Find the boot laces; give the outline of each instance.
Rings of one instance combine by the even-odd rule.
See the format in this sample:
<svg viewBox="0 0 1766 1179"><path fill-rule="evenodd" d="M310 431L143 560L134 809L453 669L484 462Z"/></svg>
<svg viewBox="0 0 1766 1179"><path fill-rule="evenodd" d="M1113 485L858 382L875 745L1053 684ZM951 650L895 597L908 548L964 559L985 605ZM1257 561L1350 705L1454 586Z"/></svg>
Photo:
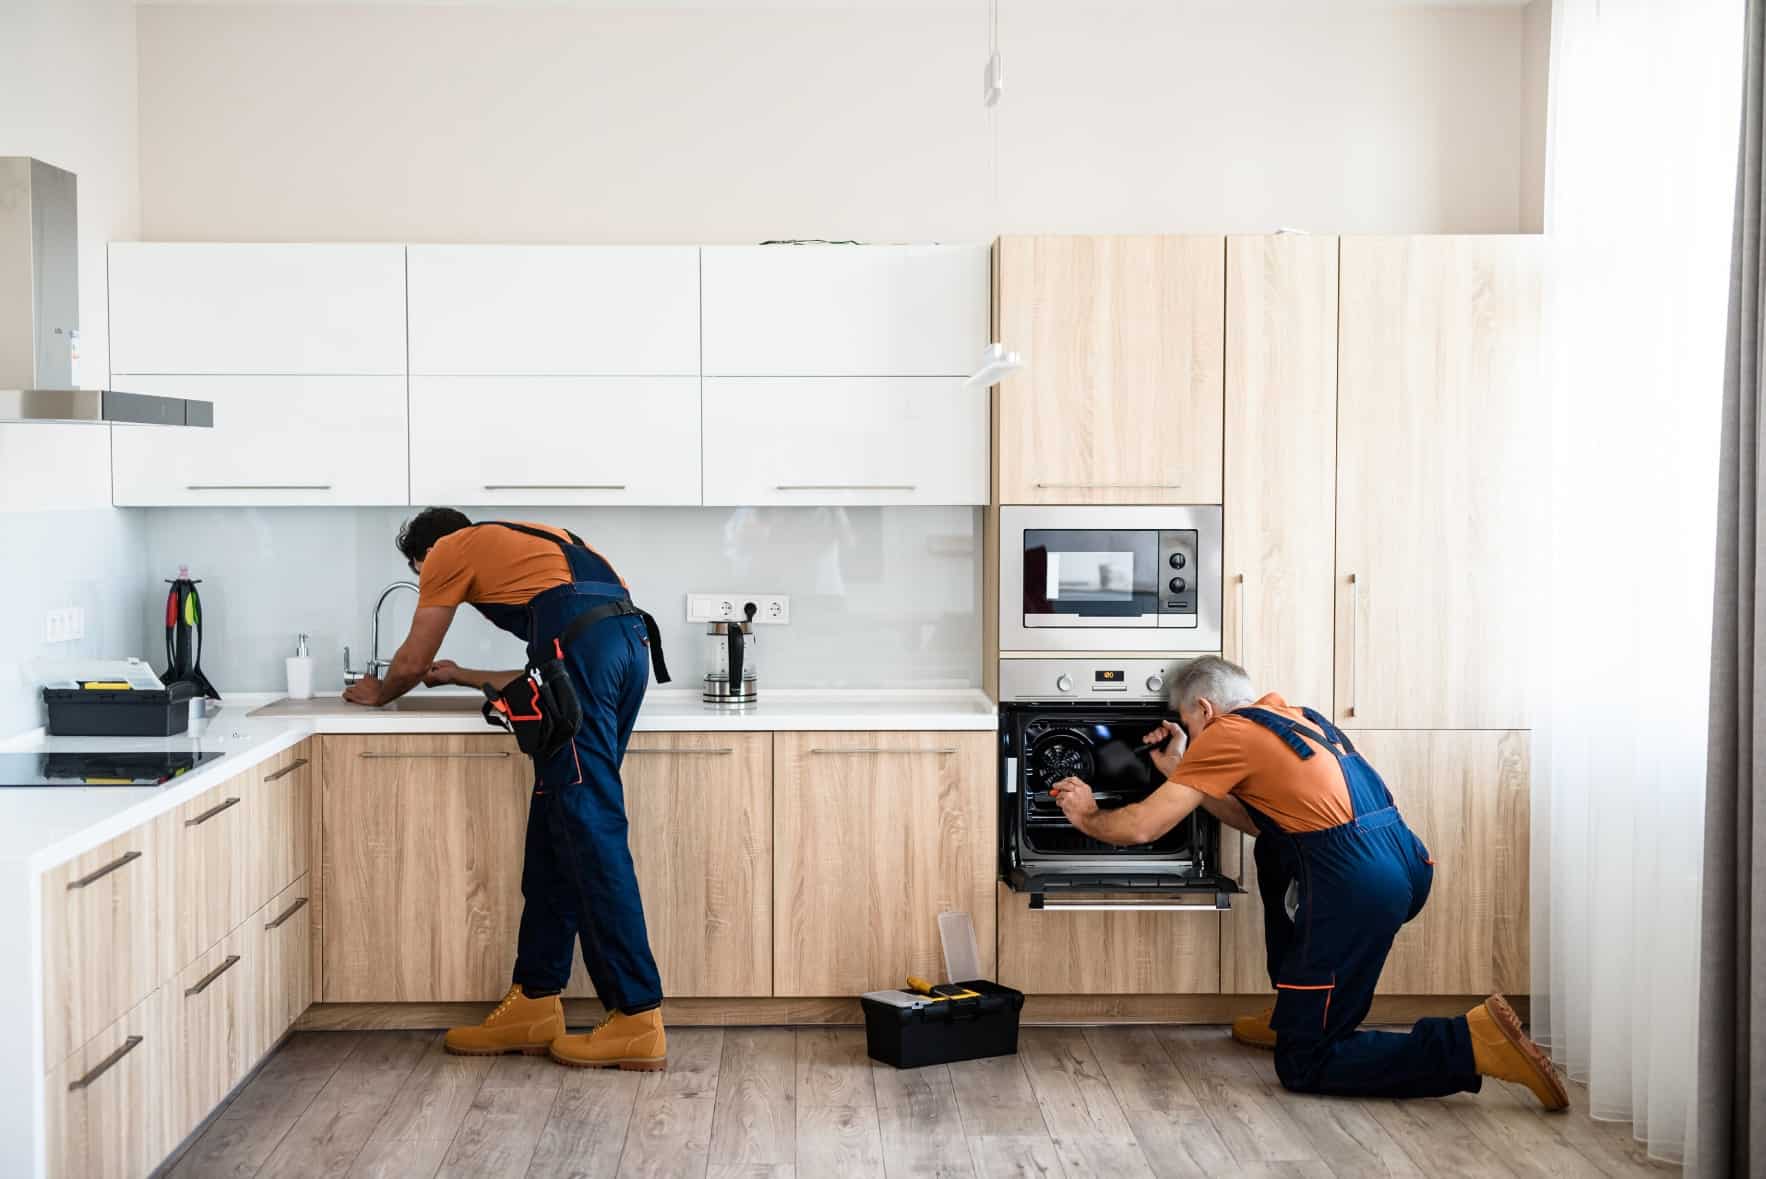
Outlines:
<svg viewBox="0 0 1766 1179"><path fill-rule="evenodd" d="M519 986L512 986L497 1006L487 1018L486 1023L492 1022L505 1013L516 999L523 996Z"/></svg>

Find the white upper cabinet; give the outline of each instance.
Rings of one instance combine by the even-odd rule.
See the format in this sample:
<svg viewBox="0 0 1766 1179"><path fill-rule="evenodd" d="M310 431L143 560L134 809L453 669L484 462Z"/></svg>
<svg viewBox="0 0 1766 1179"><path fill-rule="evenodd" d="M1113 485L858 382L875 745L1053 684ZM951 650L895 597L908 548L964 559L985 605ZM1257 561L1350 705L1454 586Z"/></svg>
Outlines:
<svg viewBox="0 0 1766 1179"><path fill-rule="evenodd" d="M959 376L975 370L990 336L990 257L985 245L837 246L705 247L702 251L704 373L708 376Z"/></svg>
<svg viewBox="0 0 1766 1179"><path fill-rule="evenodd" d="M699 374L699 249L691 246L413 246L408 249L410 372L425 375L682 376Z"/></svg>
<svg viewBox="0 0 1766 1179"><path fill-rule="evenodd" d="M988 501L988 390L964 388L962 378L706 378L704 382L704 502L708 505L841 505L874 504L977 505Z"/></svg>
<svg viewBox="0 0 1766 1179"><path fill-rule="evenodd" d="M404 246L394 245L115 243L109 251L110 346L112 374L402 375L405 371Z"/></svg>

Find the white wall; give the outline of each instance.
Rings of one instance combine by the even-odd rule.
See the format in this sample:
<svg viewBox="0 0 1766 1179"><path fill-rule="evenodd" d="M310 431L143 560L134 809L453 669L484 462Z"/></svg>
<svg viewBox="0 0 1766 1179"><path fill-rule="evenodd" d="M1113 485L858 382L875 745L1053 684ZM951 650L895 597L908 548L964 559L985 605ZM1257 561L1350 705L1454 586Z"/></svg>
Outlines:
<svg viewBox="0 0 1766 1179"><path fill-rule="evenodd" d="M1523 12L1517 7L1406 7L1302 0L1006 1L1000 5L1007 96L1000 109L1000 198L993 206L988 123L980 98L986 2L939 5L628 7L223 4L147 6L139 14L143 235L149 239L718 241L821 236L876 240L983 239L998 231L1270 230L1283 225L1339 231L1513 231L1521 226Z"/></svg>

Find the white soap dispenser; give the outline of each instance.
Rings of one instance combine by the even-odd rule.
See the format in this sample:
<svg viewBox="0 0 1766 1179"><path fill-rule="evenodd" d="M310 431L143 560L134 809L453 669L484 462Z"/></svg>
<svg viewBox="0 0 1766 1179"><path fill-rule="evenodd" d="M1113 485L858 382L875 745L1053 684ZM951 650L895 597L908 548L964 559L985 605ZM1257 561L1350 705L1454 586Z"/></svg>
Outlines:
<svg viewBox="0 0 1766 1179"><path fill-rule="evenodd" d="M314 669L313 661L308 652L307 634L298 634L296 654L285 660L288 698L294 700L307 700L313 697Z"/></svg>

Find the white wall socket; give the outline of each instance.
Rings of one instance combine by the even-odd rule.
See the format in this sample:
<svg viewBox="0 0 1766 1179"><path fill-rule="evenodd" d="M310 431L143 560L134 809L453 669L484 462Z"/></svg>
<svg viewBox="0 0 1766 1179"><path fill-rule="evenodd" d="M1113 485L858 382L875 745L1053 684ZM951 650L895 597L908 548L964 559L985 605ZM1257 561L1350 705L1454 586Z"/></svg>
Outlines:
<svg viewBox="0 0 1766 1179"><path fill-rule="evenodd" d="M48 612L45 617L44 641L48 643L59 643L79 640L84 637L84 610L78 606Z"/></svg>
<svg viewBox="0 0 1766 1179"><path fill-rule="evenodd" d="M756 625L789 624L789 596L776 594L707 593L688 593L687 598L687 621L692 622L708 622L730 620L741 620L745 603L754 602L758 608L754 621Z"/></svg>

